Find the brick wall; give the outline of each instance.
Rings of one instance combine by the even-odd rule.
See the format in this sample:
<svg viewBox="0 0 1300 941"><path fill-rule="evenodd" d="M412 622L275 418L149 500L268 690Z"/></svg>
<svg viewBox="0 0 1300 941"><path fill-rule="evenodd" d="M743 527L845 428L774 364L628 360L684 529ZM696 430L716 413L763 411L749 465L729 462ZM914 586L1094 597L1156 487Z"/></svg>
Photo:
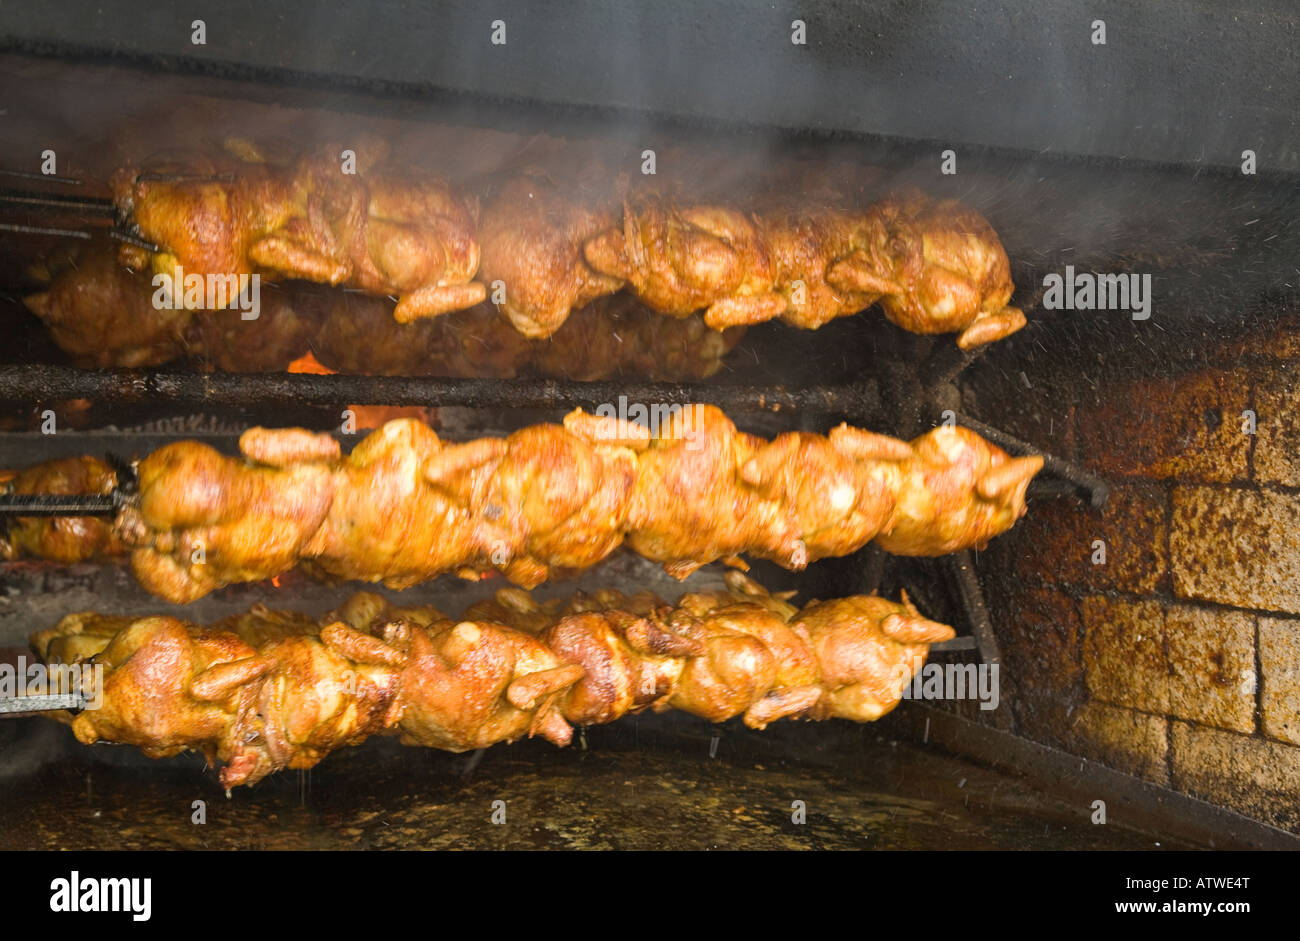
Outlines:
<svg viewBox="0 0 1300 941"><path fill-rule="evenodd" d="M1071 362L1028 359L1011 395L983 375L969 407L1010 432L1090 467L1114 483L1110 504L1099 512L1068 500L1034 500L1025 521L980 555L980 567L1004 658L1004 692L1017 732L1283 827L1300 831L1300 317L1290 316L1238 341L1155 353L1147 362L1112 370L1103 355L1080 355ZM1242 432L1245 410L1256 413L1255 434ZM1105 564L1094 564L1095 540L1105 543Z"/></svg>

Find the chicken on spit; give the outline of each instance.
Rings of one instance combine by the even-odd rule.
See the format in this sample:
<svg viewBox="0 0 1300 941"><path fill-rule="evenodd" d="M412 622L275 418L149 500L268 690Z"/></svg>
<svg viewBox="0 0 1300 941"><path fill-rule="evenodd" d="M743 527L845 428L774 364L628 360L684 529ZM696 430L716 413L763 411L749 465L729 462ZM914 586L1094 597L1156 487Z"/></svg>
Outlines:
<svg viewBox="0 0 1300 941"><path fill-rule="evenodd" d="M401 322L467 308L485 299L484 286L473 280L479 264L479 248L475 233L475 206L462 200L441 180L349 171L333 150L325 148L286 167L239 159L196 156L119 170L112 182L116 204L144 237L162 248L156 255L129 242L121 247L122 263L171 276L178 267L188 274L227 276L261 274L355 287L371 293L400 295L394 314Z"/></svg>
<svg viewBox="0 0 1300 941"><path fill-rule="evenodd" d="M655 198L628 199L621 222L587 241L584 252L593 269L624 280L647 305L662 313L680 317L703 308L707 324L715 329L779 318L801 328L817 328L837 317L854 314L879 301L888 319L905 330L926 335L959 331L958 344L966 350L1006 336L1025 326L1024 313L1008 304L1014 289L1007 255L985 218L954 201L935 202L917 194L883 200L864 209L825 208L752 213L717 205L692 206Z"/></svg>
<svg viewBox="0 0 1300 941"><path fill-rule="evenodd" d="M518 330L532 339L552 335L575 308L626 285L659 313L682 317L704 309L708 326L716 330L778 319L809 330L879 303L890 321L922 335L955 332L964 350L1007 336L1025 325L1024 314L1008 304L1014 288L1005 251L987 219L954 201L932 201L916 193L892 197L863 208L819 206L757 211L742 205L698 204L661 193L629 194L620 210L597 192L559 182L540 170L522 171L492 186L480 217L476 198L459 199L441 180L346 174L326 155L315 155L286 169L245 161L203 159L162 165L162 174L128 166L114 177L117 208L162 250L151 259L154 269L231 275L258 271L335 285L347 284L370 293L401 295L394 312L401 323L467 308L483 300L490 285L501 285L501 309ZM147 251L127 244L122 259L136 267L150 262Z"/></svg>
<svg viewBox="0 0 1300 941"><path fill-rule="evenodd" d="M193 748L221 767L222 786L253 784L280 768L311 768L330 752L378 733L397 732L405 743L458 752L537 734L559 745L569 744L573 727L604 723L647 709L678 709L717 723L739 716L753 729L782 718L874 720L897 705L908 681L924 662L930 644L954 636L950 627L926 619L909 603L864 595L796 608L733 572L726 592L687 595L674 607L657 599L606 592L545 606L516 591L494 605L523 628L469 612L457 622L430 608L398 610L376 595L357 595L317 624L304 616L261 609L204 628L168 617L118 618L79 613L32 637L33 647L46 662L83 662L104 666L100 708L52 715L70 723L79 741L133 743L155 758Z"/></svg>
<svg viewBox="0 0 1300 941"><path fill-rule="evenodd" d="M649 380L699 380L717 372L745 329L707 330L700 316L667 321L626 294L602 297L573 312L558 330L544 339L528 340L488 302L442 317L404 324L394 321L392 302L385 298L284 283L262 293L259 316L248 321L239 310L195 310L156 308L150 276L121 266L116 245L107 240L90 242L76 257L41 266L49 287L24 299L24 304L46 324L55 343L81 367L150 367L184 357L202 368L233 372L280 372L310 351L328 369L350 374L512 378L525 374L589 381L630 373Z"/></svg>
<svg viewBox="0 0 1300 941"><path fill-rule="evenodd" d="M521 334L534 339L551 336L573 311L622 287L623 279L594 270L582 255L586 239L614 224L617 215L612 207L602 207L576 187L566 190L541 172L518 174L495 187L483 204L479 233L483 253L479 279L486 285L500 284L504 295L500 309Z"/></svg>
<svg viewBox="0 0 1300 941"><path fill-rule="evenodd" d="M241 438L242 461L195 442L175 442L146 457L139 465L139 492L119 515L118 528L132 548L132 568L147 590L175 602L191 602L223 584L273 577L301 561L334 577L378 581L399 589L450 571L470 579L497 570L524 587L595 564L624 542L680 578L719 558L738 565L744 552L799 570L817 558L849 554L876 537L888 550L910 555L933 555L985 544L1024 514L1026 486L1042 465L1041 457L1012 458L967 429L939 427L909 443L842 425L828 437L792 431L769 442L741 432L716 407L688 406L654 437L643 426L575 411L561 425L534 425L505 437L450 444L413 418L390 422L366 438L344 459L334 438L297 429L252 429Z"/></svg>
<svg viewBox="0 0 1300 941"><path fill-rule="evenodd" d="M7 520L6 532L0 533L0 559L11 561L27 558L44 559L69 564L103 559L124 554L126 549L115 533L112 522L95 517L18 517ZM118 484L116 472L102 461L86 455L49 461L15 472L0 472L0 493L39 495L110 494Z"/></svg>

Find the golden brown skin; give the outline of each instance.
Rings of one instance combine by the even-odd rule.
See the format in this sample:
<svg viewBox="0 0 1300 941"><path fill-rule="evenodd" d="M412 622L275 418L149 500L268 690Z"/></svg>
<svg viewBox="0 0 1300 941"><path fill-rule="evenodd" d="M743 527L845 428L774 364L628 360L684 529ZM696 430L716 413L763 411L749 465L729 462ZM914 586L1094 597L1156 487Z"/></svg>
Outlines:
<svg viewBox="0 0 1300 941"><path fill-rule="evenodd" d="M769 316L754 316L747 322L756 323L779 316L784 306L772 293L777 273L769 247L756 220L744 211L718 206L677 206L670 200L643 197L625 203L622 223L592 237L585 245L585 256L593 268L628 282L639 298L654 310L674 316L685 316L707 307L706 320L716 330L723 326L712 307L726 299L744 298L748 302L772 310Z"/></svg>
<svg viewBox="0 0 1300 941"><path fill-rule="evenodd" d="M26 558L50 560L66 564L104 559L124 554L127 550L115 533L111 519L94 517L18 517L7 520L7 531L0 535L0 558L10 561ZM11 474L0 475L8 478L0 488L3 493L67 495L112 493L117 484L116 473L104 462L88 456L52 460Z"/></svg>
<svg viewBox="0 0 1300 941"><path fill-rule="evenodd" d="M535 638L492 623L442 621L425 628L400 626L390 634L409 656L401 675L403 706L399 727L404 742L458 752L538 733L559 746L568 744L572 732L557 710L558 695L583 675L581 668L563 661Z"/></svg>
<svg viewBox="0 0 1300 941"><path fill-rule="evenodd" d="M898 488L893 524L875 540L880 547L894 554L914 556L936 556L968 548L984 548L992 536L1010 527L1027 511L1026 494L1029 483L1042 467L1043 458L1036 456L1012 458L969 429L958 426L940 426L913 443L913 453L902 465L902 485ZM853 430L847 428L838 435L832 431L832 440L851 438Z"/></svg>
<svg viewBox="0 0 1300 941"><path fill-rule="evenodd" d="M71 664L80 662L98 654L122 631L137 619L127 616L104 615L88 611L71 614L61 619L55 627L33 633L30 638L31 648L41 660L48 664Z"/></svg>
<svg viewBox="0 0 1300 941"><path fill-rule="evenodd" d="M871 539L897 554L932 555L984 544L1023 516L1027 483L1042 465L1039 458L1012 459L968 430L937 428L910 444L843 425L828 436L786 433L769 442L741 432L716 407L696 406L676 413L653 438L643 426L575 411L560 425L535 425L504 437L449 444L413 418L388 422L341 460L334 439L297 429L252 429L240 439L245 461L223 457L205 446L186 442L169 445L140 462L140 495L120 514L119 530L134 548L132 565L145 588L172 601L191 601L222 585L271 577L301 560L327 575L406 587L448 571L473 579L495 569L523 587L596 564L624 541L680 578L718 558L739 565L744 552L799 570L817 558L853 553Z"/></svg>
<svg viewBox="0 0 1300 941"><path fill-rule="evenodd" d="M203 752L210 762L232 760L250 719L249 710L259 688L252 682L264 674L266 666L256 655L256 651L231 633L200 628L166 616L137 619L113 637L92 661L105 667L101 708L82 711L72 723L78 741L89 744L101 739L140 746L149 757L167 757L191 748Z"/></svg>
<svg viewBox="0 0 1300 941"><path fill-rule="evenodd" d="M279 372L310 351L327 369L350 374L512 378L524 374L589 381L627 374L650 380L700 380L716 373L744 330L710 331L699 315L668 321L625 294L601 297L567 315L559 329L545 339L528 340L489 302L462 311L405 324L395 321L391 300L358 293L329 291L295 285L264 285L258 318L245 321L241 310L157 310L149 273L129 270L118 263L115 246L92 242L75 265L62 268L46 291L25 298L26 305L49 326L52 339L81 367L151 367L183 356L202 368L233 372Z"/></svg>
<svg viewBox="0 0 1300 941"><path fill-rule="evenodd" d="M501 312L529 338L550 337L575 309L628 283L641 300L660 313L682 318L703 309L708 326L716 330L780 318L795 326L812 329L880 302L887 318L904 329L925 334L955 332L965 350L1007 336L1025 325L1023 313L1008 305L1013 288L1005 252L985 218L953 201L935 202L913 193L884 200L862 210L816 205L816 192L805 193L799 209L752 212L735 206L687 203L659 192L626 197L621 214L602 193L562 184L538 168L518 172L490 188L481 217L473 200L461 200L441 180L342 174L334 148L276 168L247 153L241 159L185 156L146 169L190 174L180 181L153 181L132 166L113 178L116 204L161 251L152 258L135 246L122 247L124 263L170 273L179 263L187 272L233 274L260 272L400 296L394 315L403 324L481 303L493 283L502 285Z"/></svg>
<svg viewBox="0 0 1300 941"><path fill-rule="evenodd" d="M314 302L323 309L322 323L311 347L324 366L342 373L454 377L511 378L526 374L590 381L628 374L651 380L698 380L715 374L743 334L743 327L720 332L708 330L699 315L669 322L625 294L602 297L571 313L559 328L546 339L528 340L489 303L441 317L401 325L393 320L391 304L383 299L347 293Z"/></svg>
<svg viewBox="0 0 1300 941"><path fill-rule="evenodd" d="M755 729L782 718L873 720L893 708L933 642L952 638L951 628L925 619L909 603L859 596L796 608L734 572L727 591L685 596L675 608L649 595L633 601L612 590L543 605L507 592L502 609L546 613L546 625L534 634L478 617L453 622L430 609L398 609L376 595L358 595L317 623L302 615L258 609L205 628L168 618L109 618L88 613L71 616L32 637L33 648L48 662L80 662L104 666L103 706L80 712L71 723L79 740L133 743L155 758L194 748L222 767L219 780L226 787L254 783L277 769L312 767L331 751L392 730L406 743L458 752L537 734L561 746L571 742L572 726L604 723L641 710L677 708L717 723L738 716Z"/></svg>
<svg viewBox="0 0 1300 941"><path fill-rule="evenodd" d="M1008 305L1014 289L1007 255L991 226L980 214L954 201L933 202L917 194L879 203L866 233L859 233L852 249L826 268L826 279L833 286L843 291L880 290L880 303L887 318L904 329L923 334L958 332L958 346L967 350L1007 336L1026 325L1024 313Z"/></svg>
<svg viewBox="0 0 1300 941"><path fill-rule="evenodd" d="M873 721L896 706L906 685L924 663L930 644L954 637L951 627L923 618L904 594L901 605L873 596L857 596L810 605L801 612L800 619L814 655L821 668L822 695L817 708L817 718L838 717L860 722ZM870 623L876 629L869 633L855 629L856 624Z"/></svg>
<svg viewBox="0 0 1300 941"><path fill-rule="evenodd" d="M532 340L552 336L573 310L622 287L622 279L593 270L582 253L584 241L613 224L616 217L615 207L587 197L576 187L563 188L541 171L519 173L496 186L484 202L478 231L483 253L478 279L494 291L499 280L504 293L500 309L519 332Z"/></svg>
<svg viewBox="0 0 1300 941"><path fill-rule="evenodd" d="M187 310L157 309L153 303L153 289L146 278L118 263L116 246L106 240L91 242L78 256L75 263L56 274L46 290L24 297L24 304L45 323L55 343L72 357L75 364L82 368L132 367L156 366L183 355L186 348L185 335L194 314Z"/></svg>
<svg viewBox="0 0 1300 941"><path fill-rule="evenodd" d="M588 240L584 252L593 268L624 279L644 302L659 312L679 317L704 308L706 323L715 330L780 318L795 326L815 329L837 317L853 314L879 302L889 320L909 331L926 334L959 332L958 343L964 350L1007 336L1025 325L1023 312L1007 306L1014 288L1004 249L983 216L953 201L933 202L917 194L882 201L862 210L824 208L748 213L727 206L680 206L654 198L627 202L622 223Z"/></svg>
<svg viewBox="0 0 1300 941"><path fill-rule="evenodd" d="M391 301L350 292L331 297L310 299L322 309L322 323L311 347L318 360L327 367L341 373L382 375L505 378L514 378L523 370L531 354L531 344L512 328L490 304L480 304L467 310L405 324L394 321Z"/></svg>
<svg viewBox="0 0 1300 941"><path fill-rule="evenodd" d="M426 466L462 446L446 445L424 424L408 418L389 422L362 440L343 463L333 469L334 497L309 554L314 566L334 577L383 582L392 588L404 588L448 571L490 564L491 542L470 509L453 494L430 485L425 478Z"/></svg>
<svg viewBox="0 0 1300 941"><path fill-rule="evenodd" d="M724 360L743 335L744 328L733 328L720 332L707 329L700 315L668 320L649 310L629 294L622 293L597 299L577 311L549 338L531 342L530 371L541 376L591 381L627 375L650 381L678 381L708 378L718 372Z"/></svg>
<svg viewBox="0 0 1300 941"><path fill-rule="evenodd" d="M381 174L347 174L332 147L282 168L234 158L187 157L141 168L125 167L114 176L113 187L118 209L132 220L144 238L162 248L152 257L133 245L123 246L123 263L170 275L178 265L187 274L249 275L257 273L360 288L370 293L400 295L394 315L402 322L470 307L486 298L483 286L472 280L480 262L473 209L440 180L404 178ZM150 173L186 173L187 179L150 180Z"/></svg>
<svg viewBox="0 0 1300 941"><path fill-rule="evenodd" d="M116 530L133 546L130 564L145 590L180 603L192 601L229 582L259 580L282 573L311 551L311 540L316 537L334 502L334 467L328 461L290 461L287 467L236 461L196 442L176 442L150 454L138 465L139 500L119 513ZM260 456L273 460L272 446L262 446Z"/></svg>

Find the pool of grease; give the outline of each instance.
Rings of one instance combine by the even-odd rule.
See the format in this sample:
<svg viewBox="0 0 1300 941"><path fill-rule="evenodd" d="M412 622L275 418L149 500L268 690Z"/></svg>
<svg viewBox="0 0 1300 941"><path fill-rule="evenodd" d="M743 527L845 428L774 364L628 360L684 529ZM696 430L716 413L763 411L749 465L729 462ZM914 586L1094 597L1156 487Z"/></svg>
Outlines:
<svg viewBox="0 0 1300 941"><path fill-rule="evenodd" d="M1090 809L1055 799L1023 781L863 727L846 741L841 733L819 749L814 726L801 724L807 747L787 748L790 738L655 715L589 731L568 750L531 740L462 756L403 746L388 738L333 754L311 771L286 771L227 796L197 754L154 762L126 746L80 746L65 727L34 717L0 721L0 849L1107 849L1186 848L1118 826L1091 824Z"/></svg>

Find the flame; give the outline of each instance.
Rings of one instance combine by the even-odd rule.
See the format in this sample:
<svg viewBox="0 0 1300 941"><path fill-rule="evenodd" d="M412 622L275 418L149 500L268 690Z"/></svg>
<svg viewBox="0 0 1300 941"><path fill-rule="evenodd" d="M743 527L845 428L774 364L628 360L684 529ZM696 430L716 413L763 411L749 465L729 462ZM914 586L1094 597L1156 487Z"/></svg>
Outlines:
<svg viewBox="0 0 1300 941"><path fill-rule="evenodd" d="M323 366L314 356L312 352L309 351L302 356L292 361L286 370L290 373L298 373L322 375L329 375L336 374L336 371Z"/></svg>
<svg viewBox="0 0 1300 941"><path fill-rule="evenodd" d="M400 418L414 418L428 424L434 424L436 409L417 406L371 406L349 405L349 409L355 417L357 431L379 428L386 422Z"/></svg>
<svg viewBox="0 0 1300 941"><path fill-rule="evenodd" d="M271 581L272 585L276 588L281 588L280 579L281 575L277 575L272 577Z"/></svg>
<svg viewBox="0 0 1300 941"><path fill-rule="evenodd" d="M415 418L429 424L434 424L435 409L416 406L373 406L351 405L347 408L352 412L355 419L355 426L358 431L376 429L388 421L400 418ZM291 373L325 375L334 375L338 372L322 365L310 351L289 363L287 371Z"/></svg>

